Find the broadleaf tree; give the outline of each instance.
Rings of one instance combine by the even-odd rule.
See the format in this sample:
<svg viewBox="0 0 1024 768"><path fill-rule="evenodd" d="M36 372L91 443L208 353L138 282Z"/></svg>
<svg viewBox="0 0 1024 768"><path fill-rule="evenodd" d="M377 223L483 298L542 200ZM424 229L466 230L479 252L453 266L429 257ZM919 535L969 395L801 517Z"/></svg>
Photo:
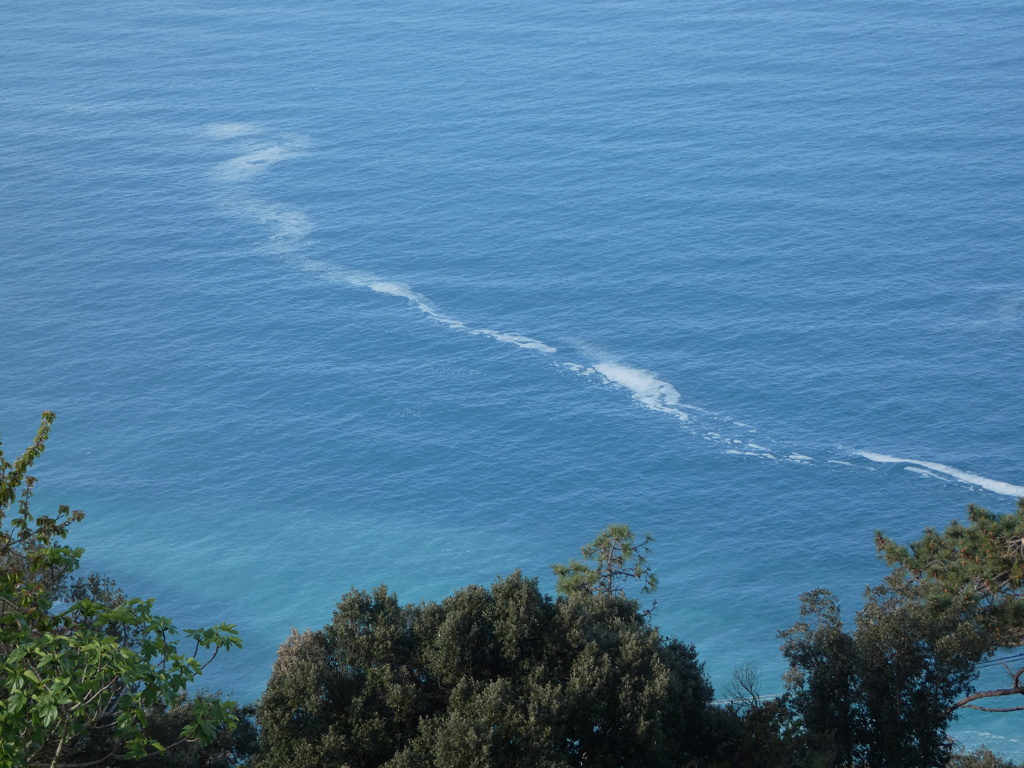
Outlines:
<svg viewBox="0 0 1024 768"><path fill-rule="evenodd" d="M122 598L102 600L109 590L67 585L79 565L84 550L64 544L71 525L83 519L83 512L61 505L53 516L33 514L30 503L38 479L30 474L34 462L43 454L55 415L44 411L34 442L20 455L9 461L0 445L0 765L13 767L99 765L115 759L139 759L179 745L208 743L233 724L235 703L214 697L197 698L189 708L190 716L170 743L161 743L147 733L147 713L180 705L181 696L219 652L242 644L232 624L179 631L169 619L154 613L152 600ZM103 751L76 762L90 742L103 742Z"/></svg>
<svg viewBox="0 0 1024 768"><path fill-rule="evenodd" d="M954 602L937 611L919 586L897 570L880 586L866 589L864 603L851 630L844 626L836 597L822 588L802 596L801 620L780 634L784 641L782 652L791 665L786 677L789 704L809 734L830 748L834 766L865 765L883 768L940 768L950 759L952 744L945 731L954 714L954 704L969 691L985 648L985 639L972 624L962 621L963 606Z"/></svg>
<svg viewBox="0 0 1024 768"><path fill-rule="evenodd" d="M267 689L257 708L262 752L255 765L261 768L455 768L549 768L585 765L601 768L679 766L706 750L711 690L693 647L661 635L631 600L612 594L582 595L552 599L539 591L537 581L515 573L488 586L470 585L441 601L404 606L383 586L369 592L354 590L342 597L331 623L319 631L295 632L280 649Z"/></svg>

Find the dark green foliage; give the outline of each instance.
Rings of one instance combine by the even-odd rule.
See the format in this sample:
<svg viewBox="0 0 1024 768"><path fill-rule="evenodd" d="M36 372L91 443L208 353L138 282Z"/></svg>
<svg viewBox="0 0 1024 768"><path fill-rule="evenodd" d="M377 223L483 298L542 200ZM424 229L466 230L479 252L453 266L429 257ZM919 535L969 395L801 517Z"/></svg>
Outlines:
<svg viewBox="0 0 1024 768"><path fill-rule="evenodd" d="M195 740L179 743L173 749L153 752L137 761L124 763L139 768L233 768L246 758L254 754L259 746L252 707L233 707L231 711L233 724L223 721L216 724L212 738L205 743ZM198 706L217 700L217 696L201 693L194 696L181 695L171 707L160 701L146 711L145 736L161 744L172 744L177 742L183 729L196 719ZM103 765L108 755L115 754L119 745L117 732L109 728L96 728L86 732L66 746L61 755L62 764L85 766L98 762Z"/></svg>
<svg viewBox="0 0 1024 768"><path fill-rule="evenodd" d="M832 595L823 589L804 595L800 622L780 634L785 640L782 650L791 664L786 680L792 708L809 733L827 741L833 751L833 765L868 765L881 768L925 768L944 765L950 755L950 743L945 734L956 700L967 691L976 674L976 665L984 652L984 639L971 624L962 622L962 605L952 603L940 611L928 602L921 590L897 571L883 585L866 591L864 608L857 614L855 630L848 632L842 624L837 603Z"/></svg>
<svg viewBox="0 0 1024 768"><path fill-rule="evenodd" d="M999 516L975 505L968 506L968 525L953 521L942 533L927 528L922 539L902 547L879 532L876 537L877 546L887 563L899 565L918 584L930 603L939 611L947 611L951 608L961 611L963 621L974 625L987 636L987 653L994 653L997 649L1024 646L1024 499L1018 499L1016 513ZM1024 710L1024 704L1017 704L1024 693L1024 667L1009 668L1009 685L1004 688L974 693L957 702L957 706L1000 712ZM977 702L1001 697L1013 697L1014 704L998 707L983 706Z"/></svg>
<svg viewBox="0 0 1024 768"><path fill-rule="evenodd" d="M256 753L258 746L258 736L255 724L254 708L250 706L232 708L234 722L230 728L225 722L217 725L214 738L208 743L190 742L175 749L152 755L139 761L138 768L233 768ZM208 694L200 693L195 696L182 696L174 706L161 705L148 712L147 734L161 743L170 743L196 716L195 710L198 703L211 698Z"/></svg>
<svg viewBox="0 0 1024 768"><path fill-rule="evenodd" d="M381 586L371 593L352 591L340 601L331 624L317 632L295 633L282 647L258 712L263 754L258 765L276 768L401 766L409 768L492 766L664 766L684 764L686 756L702 750L711 691L692 647L661 636L630 600L610 594L552 600L540 592L536 582L517 573L490 586L468 586L442 602L403 606Z"/></svg>
<svg viewBox="0 0 1024 768"><path fill-rule="evenodd" d="M943 532L928 528L921 539L904 547L887 538L880 532L876 534L878 548L889 565L900 565L926 588L931 599L941 603L965 596L980 609L979 617L984 620L1001 646L1014 646L1024 641L1024 499L1019 499L1015 513L1000 516L975 505L968 506L968 524L964 525L955 520Z"/></svg>
<svg viewBox="0 0 1024 768"><path fill-rule="evenodd" d="M830 742L804 728L785 699L761 702L741 709L730 707L719 712L720 743L713 760L697 763L702 768L826 768L834 764L834 752Z"/></svg>
<svg viewBox="0 0 1024 768"><path fill-rule="evenodd" d="M998 757L987 748L983 746L977 750L969 753L958 753L951 758L948 764L948 768L1021 768L1021 764Z"/></svg>
<svg viewBox="0 0 1024 768"><path fill-rule="evenodd" d="M801 620L780 635L785 641L782 650L791 665L785 681L791 692L790 702L808 732L826 737L834 747L836 765L851 764L861 727L858 721L855 694L857 656L853 637L845 632L840 616L839 607L831 593L819 588L801 596Z"/></svg>

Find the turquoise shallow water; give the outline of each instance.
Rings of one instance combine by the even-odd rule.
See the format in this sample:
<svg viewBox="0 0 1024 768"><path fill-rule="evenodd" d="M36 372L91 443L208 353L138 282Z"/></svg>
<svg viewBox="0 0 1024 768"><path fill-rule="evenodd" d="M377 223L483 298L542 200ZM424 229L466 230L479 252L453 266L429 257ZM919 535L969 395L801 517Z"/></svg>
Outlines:
<svg viewBox="0 0 1024 768"><path fill-rule="evenodd" d="M999 4L844 2L824 8L806 2L481 4L181 3L159 9L103 0L85 8L65 2L0 11L2 217L3 364L0 368L0 427L9 448L27 442L44 407L59 412L39 504L71 502L89 513L78 535L89 562L186 624L234 620L248 644L210 671L210 684L257 696L289 626L320 626L344 590L387 582L406 600L433 599L518 567L552 585L548 570L614 520L655 534L659 625L696 645L720 689L736 664L756 660L772 693L783 669L774 632L793 623L801 590L830 586L853 614L864 585L881 577L871 541L877 527L907 539L960 513L969 501L1007 512L1022 489L1022 267L1021 8ZM957 727L960 739L1022 755L1016 719L969 718Z"/></svg>

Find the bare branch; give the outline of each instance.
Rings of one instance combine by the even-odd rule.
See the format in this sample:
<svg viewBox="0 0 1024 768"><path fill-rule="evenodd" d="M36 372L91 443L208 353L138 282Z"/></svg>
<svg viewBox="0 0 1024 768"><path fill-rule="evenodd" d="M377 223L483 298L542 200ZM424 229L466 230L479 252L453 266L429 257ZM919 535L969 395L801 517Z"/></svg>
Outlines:
<svg viewBox="0 0 1024 768"><path fill-rule="evenodd" d="M1024 705L1009 709L988 709L972 705L969 703L981 699L1017 695L1024 695L1024 687L1017 686L1012 688L978 692L965 697L953 704L949 711L962 707L976 709L980 709L984 711L1013 711L1024 710Z"/></svg>

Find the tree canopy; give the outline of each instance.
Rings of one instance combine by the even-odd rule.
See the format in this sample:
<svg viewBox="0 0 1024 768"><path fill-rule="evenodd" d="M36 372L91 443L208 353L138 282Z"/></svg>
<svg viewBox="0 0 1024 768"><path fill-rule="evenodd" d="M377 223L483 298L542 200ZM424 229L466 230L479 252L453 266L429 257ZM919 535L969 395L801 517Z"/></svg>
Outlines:
<svg viewBox="0 0 1024 768"><path fill-rule="evenodd" d="M831 746L834 766L867 765L883 768L924 768L945 766L953 748L945 733L956 701L970 688L986 643L973 626L962 621L962 605L951 604L937 611L918 587L897 571L878 587L866 589L864 606L858 613L853 631L844 628L836 598L826 590L816 590L802 596L801 620L780 634L784 641L782 649L791 666L785 677L790 704L808 732Z"/></svg>
<svg viewBox="0 0 1024 768"><path fill-rule="evenodd" d="M1024 645L1024 499L1019 499L1015 513L998 515L976 505L969 505L967 525L954 520L942 532L928 528L921 539L904 546L877 532L876 543L881 554L889 564L898 566L919 586L927 600L939 611L946 611L953 607L960 611L962 621L972 624L987 640L986 654L990 655L1000 648L1013 648ZM1024 710L1024 700L1016 699L1018 703L997 707L977 703L995 698L1024 696L1024 665L1007 666L1011 684L1004 688L973 692L954 704L959 707L1001 712Z"/></svg>
<svg viewBox="0 0 1024 768"><path fill-rule="evenodd" d="M412 768L493 766L552 767L584 764L602 767L679 765L701 747L711 691L693 647L662 636L629 599L610 594L553 599L541 593L536 581L515 573L488 586L467 586L441 602L402 606L382 585L371 592L353 591L342 597L331 623L318 632L295 633L281 648L258 712L263 756L258 765L291 768L325 766Z"/></svg>

